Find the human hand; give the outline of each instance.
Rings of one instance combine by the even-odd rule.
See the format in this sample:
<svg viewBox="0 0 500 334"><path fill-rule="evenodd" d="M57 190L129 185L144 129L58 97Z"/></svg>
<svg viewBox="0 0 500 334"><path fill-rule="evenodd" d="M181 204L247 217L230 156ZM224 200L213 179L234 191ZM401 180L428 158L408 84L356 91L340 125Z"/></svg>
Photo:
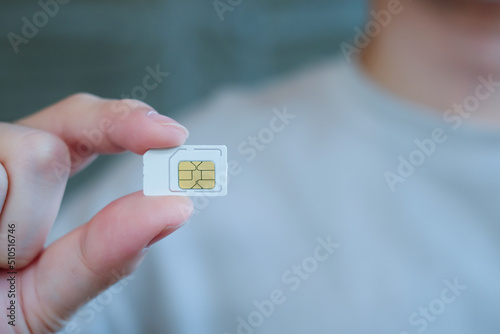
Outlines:
<svg viewBox="0 0 500 334"><path fill-rule="evenodd" d="M188 135L187 130L171 119L153 112L152 108L141 102L133 100L106 100L87 94L76 94L14 124L0 123L0 269L0 304L7 313L0 322L0 333L52 333L61 328L63 324L88 298L96 295L115 281L114 272L131 273L143 258L147 247L176 230L192 213L192 201L185 197L145 197L140 191L116 200L95 215L90 221L67 234L44 249L44 243L58 213L68 177L88 165L97 154L111 154L127 150L143 155L149 148L161 148L181 145ZM9 321L13 302L15 315L14 327Z"/></svg>

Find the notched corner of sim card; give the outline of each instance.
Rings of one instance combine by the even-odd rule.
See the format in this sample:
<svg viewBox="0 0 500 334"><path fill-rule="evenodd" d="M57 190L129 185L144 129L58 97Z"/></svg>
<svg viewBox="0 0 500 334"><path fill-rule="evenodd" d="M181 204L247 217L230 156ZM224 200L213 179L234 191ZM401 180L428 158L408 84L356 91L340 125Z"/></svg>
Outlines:
<svg viewBox="0 0 500 334"><path fill-rule="evenodd" d="M152 149L144 154L143 163L143 168L144 186L143 191L146 196L164 196L168 195L189 196L223 196L227 195L227 173L228 169L227 156L227 148L223 145L185 145L170 149Z"/></svg>

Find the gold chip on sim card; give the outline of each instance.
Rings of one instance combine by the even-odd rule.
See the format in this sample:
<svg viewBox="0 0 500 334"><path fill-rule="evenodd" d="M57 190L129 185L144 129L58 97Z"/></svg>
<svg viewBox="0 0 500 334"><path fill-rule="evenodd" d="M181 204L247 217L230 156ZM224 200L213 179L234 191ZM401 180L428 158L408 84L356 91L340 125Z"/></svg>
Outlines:
<svg viewBox="0 0 500 334"><path fill-rule="evenodd" d="M215 186L215 166L214 162L210 161L180 161L178 167L178 173L179 187L182 189L213 189Z"/></svg>

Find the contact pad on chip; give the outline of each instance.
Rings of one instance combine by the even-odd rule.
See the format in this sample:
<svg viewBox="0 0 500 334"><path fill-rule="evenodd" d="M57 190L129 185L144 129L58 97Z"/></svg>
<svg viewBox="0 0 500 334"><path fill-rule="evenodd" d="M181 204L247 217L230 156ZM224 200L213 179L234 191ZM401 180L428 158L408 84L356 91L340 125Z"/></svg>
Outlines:
<svg viewBox="0 0 500 334"><path fill-rule="evenodd" d="M215 188L215 166L214 162L210 161L180 161L178 166L179 178L179 187L182 189L211 189Z"/></svg>

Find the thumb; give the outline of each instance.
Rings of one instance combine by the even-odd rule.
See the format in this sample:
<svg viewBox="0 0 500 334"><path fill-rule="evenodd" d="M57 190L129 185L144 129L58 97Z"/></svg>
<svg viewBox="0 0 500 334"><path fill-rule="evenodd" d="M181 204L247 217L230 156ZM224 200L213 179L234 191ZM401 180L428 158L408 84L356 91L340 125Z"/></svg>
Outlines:
<svg viewBox="0 0 500 334"><path fill-rule="evenodd" d="M101 211L88 223L79 227L49 246L41 255L37 261L23 272L21 287L24 316L29 328L35 333L58 330L62 325L63 321L71 316L82 303L95 296L101 291L116 282L116 272L130 274L144 257L145 248L176 230L192 214L192 201L186 197L145 197L140 191L119 199L110 204Z"/></svg>

